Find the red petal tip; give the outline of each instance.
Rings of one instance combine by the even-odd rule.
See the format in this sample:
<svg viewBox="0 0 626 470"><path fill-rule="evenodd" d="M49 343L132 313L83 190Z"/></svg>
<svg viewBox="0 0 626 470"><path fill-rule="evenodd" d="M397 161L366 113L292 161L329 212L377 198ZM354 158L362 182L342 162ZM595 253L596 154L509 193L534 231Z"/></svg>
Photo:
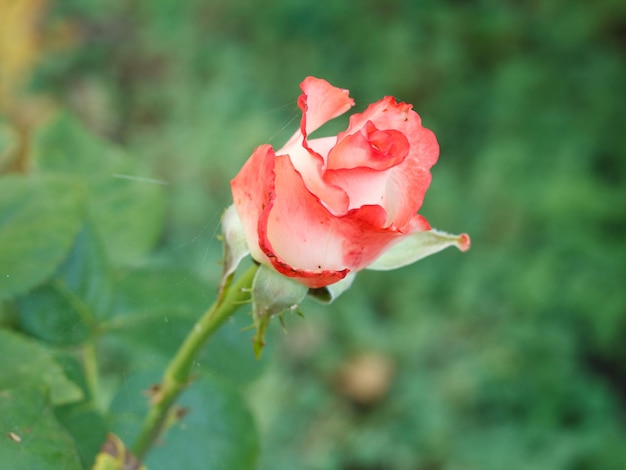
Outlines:
<svg viewBox="0 0 626 470"><path fill-rule="evenodd" d="M458 248L463 252L465 252L469 250L471 245L471 241L469 235L464 233L459 236L458 241Z"/></svg>

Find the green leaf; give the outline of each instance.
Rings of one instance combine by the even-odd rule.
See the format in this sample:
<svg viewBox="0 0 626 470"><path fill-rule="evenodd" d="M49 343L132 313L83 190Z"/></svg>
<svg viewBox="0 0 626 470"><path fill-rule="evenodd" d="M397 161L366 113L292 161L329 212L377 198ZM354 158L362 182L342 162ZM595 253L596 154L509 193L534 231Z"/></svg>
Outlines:
<svg viewBox="0 0 626 470"><path fill-rule="evenodd" d="M76 297L80 299L97 318L103 318L109 313L112 299L111 284L109 269L105 255L99 240L93 230L91 224L85 224L80 231L68 256L58 270L55 277Z"/></svg>
<svg viewBox="0 0 626 470"><path fill-rule="evenodd" d="M60 343L78 343L86 340L90 333L96 330L98 320L106 317L110 313L111 295L111 283L109 278L108 267L98 240L89 224L85 224L77 236L72 249L51 280L45 285L18 299L20 326L29 333L45 340Z"/></svg>
<svg viewBox="0 0 626 470"><path fill-rule="evenodd" d="M246 404L235 390L224 382L211 376L202 375L187 388L180 397L178 411L179 419L174 419L171 426L152 449L145 460L146 466L151 470L179 468L188 470L225 469L239 469L243 470L255 468L259 445L257 431L251 414ZM147 372L130 377L121 388L111 407L113 412L113 431L126 442L135 437L147 408L147 398L145 392L159 377L158 373Z"/></svg>
<svg viewBox="0 0 626 470"><path fill-rule="evenodd" d="M98 408L98 403L106 402L107 408L114 391L109 392L105 383L92 384L88 383L84 362L84 357L80 358L74 352L57 352L54 359L62 368L67 377L81 387L84 393L84 398L80 401L54 407L55 417L74 439L78 443L77 450L84 468L91 468L97 454L106 437L108 430L108 425L102 410Z"/></svg>
<svg viewBox="0 0 626 470"><path fill-rule="evenodd" d="M60 366L53 360L50 352L41 345L18 334L0 329L0 356L3 360L0 370L0 390L13 387L17 384L24 386L48 387L50 391L50 401L56 405L74 402L82 398L82 392L78 386L66 378Z"/></svg>
<svg viewBox="0 0 626 470"><path fill-rule="evenodd" d="M36 140L34 155L40 172L58 172L74 175L85 182L88 189L88 201L96 231L103 241L104 247L110 259L118 264L126 264L134 262L152 248L161 231L163 218L163 205L161 187L165 182L152 179L141 170L138 165L113 144L97 138L74 118L63 113L59 118L41 132Z"/></svg>
<svg viewBox="0 0 626 470"><path fill-rule="evenodd" d="M128 272L118 280L115 286L116 295L113 310L114 314L109 323L111 331L108 340L114 350L121 351L124 357L123 366L131 369L157 367L162 367L179 347L197 319L215 299L215 288L187 272L168 270L158 271L134 270ZM249 332L243 330L250 324L250 317L238 313L218 330L204 349L198 361L199 367L204 370L218 373L229 380L242 384L249 382L263 371L264 362L255 360L250 351Z"/></svg>
<svg viewBox="0 0 626 470"><path fill-rule="evenodd" d="M81 468L74 441L56 420L53 415L49 405L45 386L30 386L20 383L19 388L0 388L0 429L3 433L0 437L0 462L10 470L51 469L77 470Z"/></svg>
<svg viewBox="0 0 626 470"><path fill-rule="evenodd" d="M18 299L16 303L19 313L19 327L29 334L49 342L61 344L78 344L83 342L90 336L90 315L86 306L78 299L59 281L54 281L47 285L43 286Z"/></svg>
<svg viewBox="0 0 626 470"><path fill-rule="evenodd" d="M107 425L103 416L94 409L92 405L86 402L67 405L54 409L55 416L59 422L79 445L77 449L79 456L84 467L88 468L93 464L99 449L107 434Z"/></svg>
<svg viewBox="0 0 626 470"><path fill-rule="evenodd" d="M49 277L66 255L80 226L80 211L79 202L82 194L78 186L70 180L63 178L44 176L21 177L17 176L0 177L0 300L12 297L27 291Z"/></svg>
<svg viewBox="0 0 626 470"><path fill-rule="evenodd" d="M118 169L117 173L105 175L99 178L93 178L90 184L91 200L91 207L93 211L95 227L104 242L105 248L110 259L117 264L128 264L138 259L152 248L161 232L163 215L162 200L159 187L153 183L137 180L121 179L119 175L133 176L138 172L129 165L124 165Z"/></svg>

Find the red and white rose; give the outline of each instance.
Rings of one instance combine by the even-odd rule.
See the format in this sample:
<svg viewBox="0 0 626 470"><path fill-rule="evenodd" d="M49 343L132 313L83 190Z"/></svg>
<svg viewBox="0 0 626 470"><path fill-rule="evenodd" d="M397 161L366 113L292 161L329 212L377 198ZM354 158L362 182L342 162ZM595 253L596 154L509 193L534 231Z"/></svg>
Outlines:
<svg viewBox="0 0 626 470"><path fill-rule="evenodd" d="M431 180L430 168L438 160L439 148L434 133L423 127L420 118L411 105L386 97L371 105L364 112L351 115L347 130L335 136L309 139L309 135L328 121L346 112L354 103L346 90L334 87L324 80L308 76L302 83L298 105L302 112L300 128L278 152L266 144L258 147L231 183L235 209L243 231L247 248L255 260L310 288L326 287L363 268L390 269L404 265L454 244L462 250L469 248L468 235L454 236L432 230L428 222L418 213Z"/></svg>

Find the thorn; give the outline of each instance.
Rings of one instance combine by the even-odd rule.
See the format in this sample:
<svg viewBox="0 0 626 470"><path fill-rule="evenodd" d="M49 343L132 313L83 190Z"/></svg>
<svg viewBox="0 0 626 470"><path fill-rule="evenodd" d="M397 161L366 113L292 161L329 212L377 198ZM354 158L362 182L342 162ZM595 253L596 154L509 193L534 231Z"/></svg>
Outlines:
<svg viewBox="0 0 626 470"><path fill-rule="evenodd" d="M175 409L175 415L176 419L180 420L186 416L189 412L191 410L187 407L179 407Z"/></svg>

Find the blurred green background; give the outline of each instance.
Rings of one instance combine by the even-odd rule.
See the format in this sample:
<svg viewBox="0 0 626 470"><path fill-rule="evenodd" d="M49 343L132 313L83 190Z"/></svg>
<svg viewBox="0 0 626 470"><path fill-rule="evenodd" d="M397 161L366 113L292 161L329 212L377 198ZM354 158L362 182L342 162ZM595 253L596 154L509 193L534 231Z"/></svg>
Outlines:
<svg viewBox="0 0 626 470"><path fill-rule="evenodd" d="M42 52L28 81L28 92L53 99L69 118L127 153L139 166L134 176L155 179L162 198L163 228L156 222L152 251L140 245L131 265L160 276L164 289L145 293L161 307L175 304L189 292L205 292L196 305L209 305L220 273L218 227L221 212L230 202L229 182L257 145L269 142L278 149L299 125L298 83L309 74L351 91L358 111L387 94L410 103L438 138L442 153L421 213L438 229L472 235L472 249L464 255L452 249L395 272L362 272L351 289L328 308L307 300L302 309L306 318L287 318L287 336L273 323L263 361L253 361L248 332L238 327L211 347L213 365L241 387L260 433L259 469L394 469L606 469L626 466L626 65L626 8L621 0L585 1L296 1L66 0L50 4L44 24L49 33L70 38ZM162 364L148 338L145 357ZM348 123L344 116L326 128L332 133ZM109 357L112 378L116 376L116 357ZM115 344L103 345L103 351L117 351Z"/></svg>

